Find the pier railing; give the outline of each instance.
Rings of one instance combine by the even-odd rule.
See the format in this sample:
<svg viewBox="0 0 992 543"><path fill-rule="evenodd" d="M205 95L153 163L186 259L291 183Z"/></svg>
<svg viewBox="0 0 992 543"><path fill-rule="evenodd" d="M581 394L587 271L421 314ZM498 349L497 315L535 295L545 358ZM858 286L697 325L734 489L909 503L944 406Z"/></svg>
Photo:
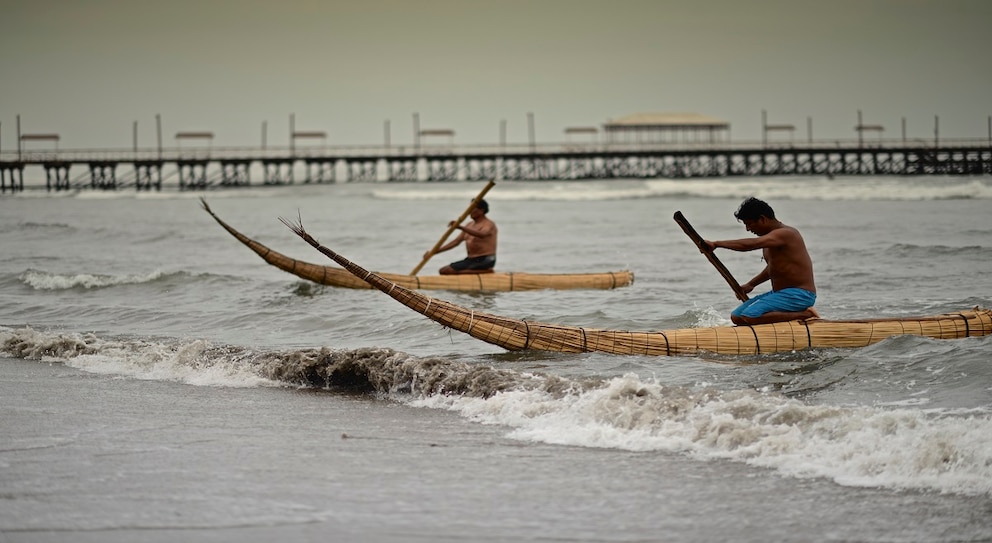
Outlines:
<svg viewBox="0 0 992 543"><path fill-rule="evenodd" d="M123 149L38 149L7 150L0 152L0 162L40 165L56 161L73 163L102 162L130 163L156 161L171 162L201 160L265 160L371 158L421 158L453 156L554 155L585 154L715 151L723 152L769 150L830 151L840 149L899 150L910 148L949 149L967 147L992 147L992 141L984 138L958 138L935 141L919 139L899 139L864 141L852 139L804 141L667 142L622 143L606 142L574 142L535 144L431 144L400 146L353 145L276 147L187 147Z"/></svg>
<svg viewBox="0 0 992 543"><path fill-rule="evenodd" d="M939 140L901 139L790 141L571 142L536 144L441 144L394 146L354 145L350 146L236 147L187 147L120 149L25 149L0 152L0 192L24 190L24 170L44 171L44 187L49 191L128 188L161 190L164 185L175 184L179 190L248 186L260 176L264 185L307 183L486 180L491 179L537 180L558 179L673 178L793 175L992 175L992 140L979 138L952 138Z"/></svg>

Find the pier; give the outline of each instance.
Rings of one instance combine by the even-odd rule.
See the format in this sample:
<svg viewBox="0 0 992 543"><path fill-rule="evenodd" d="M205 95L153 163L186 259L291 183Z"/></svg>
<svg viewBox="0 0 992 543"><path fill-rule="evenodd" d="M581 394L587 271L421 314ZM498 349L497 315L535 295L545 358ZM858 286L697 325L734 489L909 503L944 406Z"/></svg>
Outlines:
<svg viewBox="0 0 992 543"><path fill-rule="evenodd" d="M58 192L88 190L182 191L257 186L374 182L436 182L498 180L554 180L809 176L919 176L924 175L975 176L992 174L992 117L988 118L989 138L938 138L936 117L933 140L907 139L904 120L901 139L882 139L882 126L863 124L860 110L855 127L856 140L813 140L811 120L807 119L807 141L795 141L793 125L769 124L763 111L761 141L731 141L729 123L697 114L637 114L604 123L602 136L597 127L573 127L565 129L565 143L535 143L532 116L528 116L530 140L527 144L469 145L455 144L453 129L419 130L419 116L414 115L415 137L412 146L391 146L387 122L383 146L327 146L325 131L295 131L295 118L290 116L291 138L287 147L267 147L264 122L261 147L214 147L212 132L177 132L175 147L163 149L159 135L157 148L137 148L137 123L132 149L58 149L58 134L21 134L18 116L18 150L0 152L0 194L19 192L29 188ZM25 184L25 171L35 171L34 184ZM319 143L299 146L297 139ZM27 143L46 149L26 149ZM785 142L774 136L787 133Z"/></svg>
<svg viewBox="0 0 992 543"><path fill-rule="evenodd" d="M284 148L193 148L154 150L58 150L0 154L0 185L3 193L25 190L24 172L31 167L43 171L47 191L91 190L201 190L217 187L233 188L257 185L275 185L374 182L427 182L489 180L550 180L788 176L849 176L992 175L992 146L986 140L945 140L936 145L932 142L826 142L798 144L739 143L699 144L586 144L578 143L508 146L466 146L444 145L415 148L358 147Z"/></svg>

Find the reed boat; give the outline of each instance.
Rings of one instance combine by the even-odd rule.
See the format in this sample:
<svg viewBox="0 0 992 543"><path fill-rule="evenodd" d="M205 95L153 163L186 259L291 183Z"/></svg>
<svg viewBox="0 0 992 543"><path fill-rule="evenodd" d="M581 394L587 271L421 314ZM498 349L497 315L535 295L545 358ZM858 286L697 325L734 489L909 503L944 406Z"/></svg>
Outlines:
<svg viewBox="0 0 992 543"><path fill-rule="evenodd" d="M684 355L708 352L731 355L754 355L814 348L854 348L867 346L893 336L912 335L941 339L967 338L992 334L992 310L976 308L945 314L911 318L848 320L830 320L818 319L749 326L706 327L655 331L630 331L595 329L514 319L473 310L414 291L367 270L324 246L306 232L301 224L280 219L309 244L353 274L413 310L447 327L463 332L488 343L513 351L528 349L569 353L590 352L630 355Z"/></svg>
<svg viewBox="0 0 992 543"><path fill-rule="evenodd" d="M607 272L567 274L546 274L515 272L498 272L478 274L424 276L381 273L376 275L405 288L420 290L484 291L520 291L550 289L558 290L575 289L612 289L631 285L634 280L634 273L628 270ZM225 230L257 254L267 263L298 277L328 286L357 289L371 289L375 287L345 270L340 268L301 261L282 254L244 235L219 218L210 208L205 200L201 199L201 205Z"/></svg>

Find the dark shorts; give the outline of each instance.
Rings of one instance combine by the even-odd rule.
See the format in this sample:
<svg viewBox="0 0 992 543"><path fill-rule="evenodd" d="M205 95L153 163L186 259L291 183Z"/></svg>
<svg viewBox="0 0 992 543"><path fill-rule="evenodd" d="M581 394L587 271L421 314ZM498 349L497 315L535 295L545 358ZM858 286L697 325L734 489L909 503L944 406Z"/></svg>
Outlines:
<svg viewBox="0 0 992 543"><path fill-rule="evenodd" d="M496 261L495 255L484 256L468 258L456 262L452 262L450 265L455 271L474 270L489 270L494 268Z"/></svg>
<svg viewBox="0 0 992 543"><path fill-rule="evenodd" d="M742 304L732 312L733 315L751 318L755 318L770 312L799 312L813 306L816 300L816 294L807 290L796 288L786 288L778 291L770 291L752 298Z"/></svg>

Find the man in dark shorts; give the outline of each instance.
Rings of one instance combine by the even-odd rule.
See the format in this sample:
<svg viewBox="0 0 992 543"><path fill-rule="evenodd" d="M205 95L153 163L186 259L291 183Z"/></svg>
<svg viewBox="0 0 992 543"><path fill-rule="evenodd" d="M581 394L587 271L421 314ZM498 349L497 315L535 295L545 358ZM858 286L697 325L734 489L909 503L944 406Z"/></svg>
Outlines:
<svg viewBox="0 0 992 543"><path fill-rule="evenodd" d="M742 304L731 313L731 320L738 325L750 325L797 320L804 320L820 317L812 306L816 300L816 290L813 274L813 266L802 236L797 230L777 220L771 207L765 202L756 198L749 198L742 203L735 215L756 238L704 242L709 249L723 248L738 251L749 251L761 249L766 266L759 274L741 286L745 294L750 292L758 285L770 279L772 290L752 298Z"/></svg>
<svg viewBox="0 0 992 543"><path fill-rule="evenodd" d="M442 252L452 249L464 241L466 245L467 258L450 264L440 269L439 273L443 275L454 274L467 274L492 273L496 260L496 254L498 230L496 224L487 217L489 206L485 200L480 200L470 214L472 222L464 226L456 226L461 232L455 239L439 248L437 252ZM453 220L448 226L455 225ZM425 253L425 259L430 254Z"/></svg>

